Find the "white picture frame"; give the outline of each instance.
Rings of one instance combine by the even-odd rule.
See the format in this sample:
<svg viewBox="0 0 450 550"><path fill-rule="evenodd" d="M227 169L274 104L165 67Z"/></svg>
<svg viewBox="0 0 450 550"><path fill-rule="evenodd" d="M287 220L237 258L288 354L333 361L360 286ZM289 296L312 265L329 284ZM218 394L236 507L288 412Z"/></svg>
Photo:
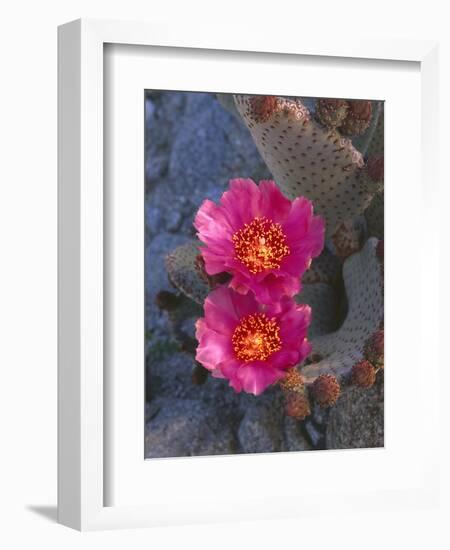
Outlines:
<svg viewBox="0 0 450 550"><path fill-rule="evenodd" d="M187 488L172 491L172 509L164 506L163 485L155 486L152 503L132 502L129 494L124 505L106 505L110 478L105 473L105 415L111 412L106 405L104 375L106 367L104 357L104 245L105 239L104 204L104 57L106 44L171 48L175 51L204 51L204 55L211 55L217 50L250 56L254 55L309 56L313 58L358 59L362 65L371 60L417 63L421 91L420 104L421 168L420 191L428 206L421 213L425 228L423 239L435 246L419 247L421 254L427 254L428 262L422 262L420 280L437 280L433 267L438 256L437 231L432 222L434 194L438 184L436 171L437 137L437 43L424 41L352 40L308 36L269 37L248 31L231 36L229 30L221 27L207 29L201 37L194 37L184 25L174 23L170 27L159 24L88 20L80 20L60 26L58 35L59 135L59 227L58 263L59 275L58 430L58 516L60 523L82 530L119 528L210 521L219 518L229 520L306 514L312 502L323 503L318 509L346 508L378 506L387 496L388 488L366 490L365 497L357 499L338 484L332 487L318 484L316 488L302 495L296 487L279 496L275 511L267 503L274 504L275 495L262 491L248 500L236 496L230 506L230 497L219 493L211 500L195 501L195 486L189 494ZM431 443L418 464L417 483L389 491L389 506L422 505L436 502L439 480L432 466L439 460ZM437 332L420 323L420 338L417 346L424 352L427 340L428 380L427 389L419 383L413 389L422 392L415 398L432 403L427 412L428 425L437 424L437 397L428 395L438 385L429 383L438 376L437 345L430 345L430 337L436 344ZM251 461L258 460L270 468L282 459L293 468L296 454L281 453L276 455L233 457L252 469ZM432 294L428 289L427 300L420 300L420 316L424 319L437 318L438 304L437 283ZM165 461L163 476L170 470L178 477L182 476L187 461ZM233 91L233 82L224 84L224 91ZM199 503L208 502L208 510L196 508ZM190 468L194 467L203 459L191 459ZM424 287L417 294L423 299ZM357 460L348 455L347 463ZM419 207L413 200L412 209ZM311 463L315 453L309 453ZM217 464L221 457L213 457Z"/></svg>

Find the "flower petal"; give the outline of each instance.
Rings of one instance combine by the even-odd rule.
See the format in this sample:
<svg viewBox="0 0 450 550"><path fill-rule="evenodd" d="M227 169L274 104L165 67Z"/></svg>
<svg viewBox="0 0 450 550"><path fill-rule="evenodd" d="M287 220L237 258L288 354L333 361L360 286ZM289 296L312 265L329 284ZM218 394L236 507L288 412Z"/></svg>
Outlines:
<svg viewBox="0 0 450 550"><path fill-rule="evenodd" d="M238 371L237 376L242 384L242 388L245 392L253 394L256 396L261 394L265 389L283 377L283 371L272 367L262 362L253 362L242 366Z"/></svg>

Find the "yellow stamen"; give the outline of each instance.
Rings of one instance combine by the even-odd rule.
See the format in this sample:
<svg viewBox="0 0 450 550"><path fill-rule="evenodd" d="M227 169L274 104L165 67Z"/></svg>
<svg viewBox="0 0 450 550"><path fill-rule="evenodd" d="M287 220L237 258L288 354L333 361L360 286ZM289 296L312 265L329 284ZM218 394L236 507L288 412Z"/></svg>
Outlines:
<svg viewBox="0 0 450 550"><path fill-rule="evenodd" d="M275 223L271 220L264 217L256 217L249 223L235 233L232 238L234 245L236 258L242 262L249 270L253 274L271 269L279 269L282 259L290 253L289 247L286 243L286 238L280 224Z"/></svg>
<svg viewBox="0 0 450 550"><path fill-rule="evenodd" d="M269 358L272 354L281 349L281 339L279 334L280 330L279 326L275 318L268 319L265 313L254 313L242 318L235 330L232 337L233 348L238 359L245 361L263 361Z"/></svg>

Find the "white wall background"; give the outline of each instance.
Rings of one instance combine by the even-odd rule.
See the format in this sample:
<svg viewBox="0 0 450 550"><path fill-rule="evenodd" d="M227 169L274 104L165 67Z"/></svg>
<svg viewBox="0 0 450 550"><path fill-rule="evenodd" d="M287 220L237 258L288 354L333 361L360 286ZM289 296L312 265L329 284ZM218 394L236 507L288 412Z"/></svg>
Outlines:
<svg viewBox="0 0 450 550"><path fill-rule="evenodd" d="M243 19L263 32L301 32L305 25L316 25L318 33L366 34L394 37L421 37L441 40L441 128L441 155L442 213L436 220L448 234L448 139L450 84L450 40L445 3L433 0L425 2L376 0L373 4L351 0L312 2L301 4L300 0L279 2L230 0L218 3L212 1L176 0L66 0L62 2L18 0L4 3L1 9L0 52L0 95L0 409L0 547L7 549L33 547L60 548L155 548L235 549L250 546L262 548L356 548L373 549L400 545L404 548L449 548L450 535L445 528L450 514L448 507L440 512L403 512L394 517L380 513L379 517L358 516L311 518L293 521L80 534L54 523L56 498L56 111L56 25L81 17L93 17L137 20L166 16L198 21L228 20L232 34L234 20ZM442 384L443 403L446 408L450 377L444 369ZM443 434L443 461L449 458L448 424L444 422L448 437ZM445 499L447 507L450 499L449 475L444 471ZM449 265L442 263L442 282L450 280ZM417 434L417 445L426 444L426 434ZM441 315L444 340L447 326L443 308ZM442 284L443 300L450 295Z"/></svg>

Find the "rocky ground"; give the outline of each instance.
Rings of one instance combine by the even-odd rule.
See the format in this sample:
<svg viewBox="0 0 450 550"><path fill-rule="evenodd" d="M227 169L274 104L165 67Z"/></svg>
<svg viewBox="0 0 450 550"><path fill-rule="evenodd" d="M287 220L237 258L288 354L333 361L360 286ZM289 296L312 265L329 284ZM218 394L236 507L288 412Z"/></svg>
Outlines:
<svg viewBox="0 0 450 550"><path fill-rule="evenodd" d="M157 457L309 450L316 449L383 445L383 432L369 420L375 413L379 419L380 411L368 410L369 419L357 415L353 423L340 430L343 415L349 415L354 402L343 395L342 404L330 413L317 409L309 419L302 423L284 416L281 393L275 387L257 398L246 394L235 394L223 380L209 379L201 386L194 385L191 380L193 361L190 356L179 351L166 314L155 306L155 296L161 289L171 290L164 266L164 259L167 253L193 236L192 220L204 198L218 200L231 178L250 177L256 181L271 177L259 155L247 130L239 120L222 107L213 94L173 92L149 92L146 97L146 334L147 355L146 457ZM194 317L186 321L185 332L193 335ZM380 382L371 392L382 392L382 386ZM370 406L382 406L382 398Z"/></svg>

